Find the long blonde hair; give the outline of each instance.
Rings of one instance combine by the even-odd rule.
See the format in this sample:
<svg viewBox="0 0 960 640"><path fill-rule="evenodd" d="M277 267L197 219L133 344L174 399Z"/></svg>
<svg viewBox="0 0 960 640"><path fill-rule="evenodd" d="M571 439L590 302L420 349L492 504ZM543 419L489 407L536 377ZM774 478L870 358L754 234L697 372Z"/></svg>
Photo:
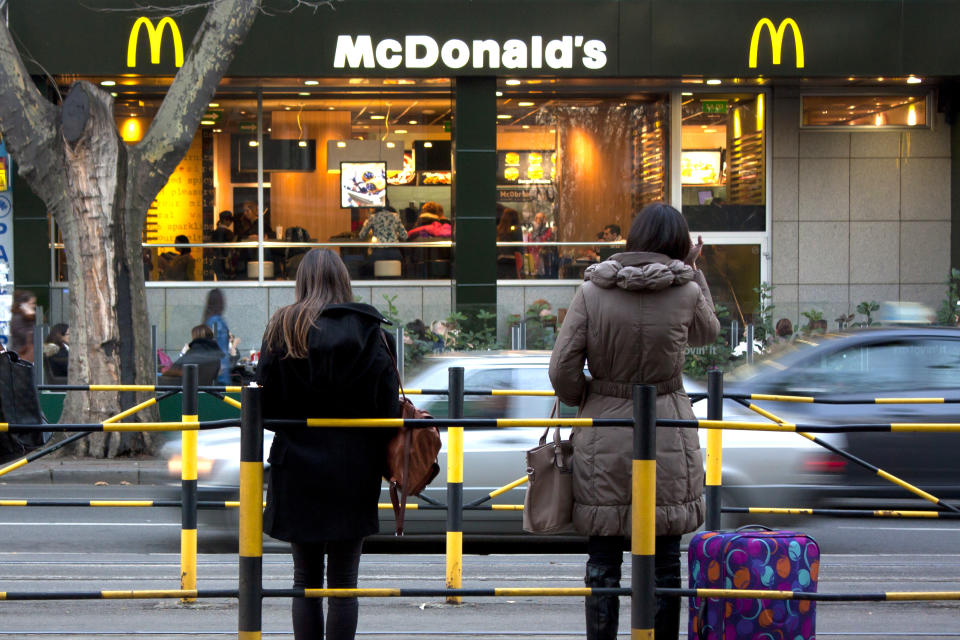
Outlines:
<svg viewBox="0 0 960 640"><path fill-rule="evenodd" d="M349 303L353 301L352 289L348 271L338 254L328 249L315 248L306 253L298 269L295 288L296 302L278 310L268 324L264 337L264 344L271 349L281 348L285 353L284 357L305 358L308 352L308 330L314 325L323 308L329 304Z"/></svg>

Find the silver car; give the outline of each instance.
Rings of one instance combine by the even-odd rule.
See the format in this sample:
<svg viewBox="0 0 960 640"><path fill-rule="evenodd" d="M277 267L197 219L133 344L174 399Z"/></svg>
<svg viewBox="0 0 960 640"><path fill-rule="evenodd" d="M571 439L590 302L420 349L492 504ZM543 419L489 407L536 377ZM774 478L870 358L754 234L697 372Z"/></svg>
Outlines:
<svg viewBox="0 0 960 640"><path fill-rule="evenodd" d="M736 431L724 433L723 472L724 504L743 506L793 506L794 494L806 481L806 461L820 449L797 434ZM551 390L548 374L549 351L503 351L491 352L449 353L425 358L423 365L407 377L406 387L412 390L447 388L450 367L463 367L465 390L513 389L518 390ZM537 444L543 428L466 429L464 433L464 505L478 500L526 475L525 451ZM199 470L200 500L236 500L239 465L239 437L237 428L199 433ZM464 417L548 418L555 399L543 396L467 395L464 402ZM465 510L463 532L478 535L522 535L522 513L516 510ZM405 530L411 534L441 534L445 531L446 511L424 509L407 512ZM427 499L446 504L446 429L441 429L443 448L438 459L442 471L424 493ZM448 416L446 395L410 395L417 405L439 418ZM201 524L236 529L236 510L200 512ZM487 505L523 505L525 486L521 485L483 504ZM764 420L734 403L725 402L726 418L760 421ZM179 441L165 448L172 475L179 476ZM381 509L381 533L393 531L393 510ZM685 387L690 394L704 391L704 385L685 379ZM706 418L706 400L693 404L697 417ZM560 417L574 416L577 409L560 405ZM389 504L389 496L384 483L380 502ZM265 431L265 450L269 450L272 434ZM702 446L706 446L706 430L700 430Z"/></svg>

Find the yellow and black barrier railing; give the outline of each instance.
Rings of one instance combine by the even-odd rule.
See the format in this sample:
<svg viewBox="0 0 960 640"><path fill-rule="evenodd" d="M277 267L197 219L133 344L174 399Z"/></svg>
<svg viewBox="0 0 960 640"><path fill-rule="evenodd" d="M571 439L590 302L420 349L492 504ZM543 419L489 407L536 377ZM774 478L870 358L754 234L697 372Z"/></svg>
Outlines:
<svg viewBox="0 0 960 640"><path fill-rule="evenodd" d="M72 423L48 424L0 423L0 432L10 432L21 433L38 431L45 432L120 432L153 431L158 432L207 430L239 425L239 421L235 419L219 419L221 420L201 421L147 422L130 422Z"/></svg>
<svg viewBox="0 0 960 640"><path fill-rule="evenodd" d="M183 385L147 385L125 384L65 384L59 385L46 384L37 386L38 391L104 391L127 392L178 392L183 389ZM199 392L216 393L240 393L242 387L230 385L204 385L196 387Z"/></svg>
<svg viewBox="0 0 960 640"><path fill-rule="evenodd" d="M731 513L761 515L797 515L862 518L890 518L913 519L960 519L960 513L952 511L878 509L874 510L862 509L841 509L788 507L722 507L723 513Z"/></svg>
<svg viewBox="0 0 960 640"><path fill-rule="evenodd" d="M960 398L932 397L880 397L859 399L855 398L827 398L812 396L779 395L771 394L728 393L723 396L733 400L743 400L770 401L790 403L808 403L838 405L881 404L953 404L960 403Z"/></svg>

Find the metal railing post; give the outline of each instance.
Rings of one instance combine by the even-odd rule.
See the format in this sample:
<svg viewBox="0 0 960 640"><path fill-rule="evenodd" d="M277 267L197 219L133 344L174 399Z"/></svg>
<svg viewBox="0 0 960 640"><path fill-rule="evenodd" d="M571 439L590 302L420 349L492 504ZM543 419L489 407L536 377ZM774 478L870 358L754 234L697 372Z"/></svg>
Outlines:
<svg viewBox="0 0 960 640"><path fill-rule="evenodd" d="M754 325L751 323L746 325L745 336L747 346L746 355L746 362L752 365L754 353Z"/></svg>
<svg viewBox="0 0 960 640"><path fill-rule="evenodd" d="M451 589L459 589L462 585L463 523L463 427L449 427L447 431L447 521L446 544L446 588ZM460 367L453 367L448 370L448 416L452 419L463 418L464 408L464 369ZM447 604L462 604L461 596L448 596L446 600Z"/></svg>
<svg viewBox="0 0 960 640"><path fill-rule="evenodd" d="M43 313L38 306L37 311L38 317L37 322L34 326L32 339L33 345L33 376L35 385L41 385L44 381L43 370L44 360L43 355L44 325L40 324L39 316Z"/></svg>
<svg viewBox="0 0 960 640"><path fill-rule="evenodd" d="M735 319L731 321L730 328L730 336L729 345L731 352L736 348L739 343L739 322Z"/></svg>
<svg viewBox="0 0 960 640"><path fill-rule="evenodd" d="M706 478L706 516L705 529L711 531L718 531L721 527L721 514L722 500L721 496L722 476L722 430L716 429L709 429L707 435ZM723 420L723 372L719 370L710 370L708 374L707 420Z"/></svg>
<svg viewBox="0 0 960 640"><path fill-rule="evenodd" d="M523 350L527 350L527 326L525 321L521 321L519 325L519 349Z"/></svg>
<svg viewBox="0 0 960 640"><path fill-rule="evenodd" d="M263 456L263 427L261 397L261 388L254 383L242 388L240 474L238 621L238 640L260 640L262 625L262 590Z"/></svg>
<svg viewBox="0 0 960 640"><path fill-rule="evenodd" d="M155 325L151 325L151 360L153 363L153 373L151 376L152 383L155 383L159 373L158 350L158 327Z"/></svg>
<svg viewBox="0 0 960 640"><path fill-rule="evenodd" d="M402 326L395 329L396 355L397 366L401 384L403 384L405 379L405 372L404 367L405 361L404 346L404 330Z"/></svg>
<svg viewBox="0 0 960 640"><path fill-rule="evenodd" d="M649 385L634 385L633 390L633 419L632 501L631 544L632 565L631 588L631 640L654 640L654 622L656 610L655 581L656 449L656 387Z"/></svg>
<svg viewBox="0 0 960 640"><path fill-rule="evenodd" d="M182 430L181 435L181 520L181 590L196 590L197 549L197 430ZM198 422L198 364L185 364L182 370L182 422ZM180 602L194 602L195 598L183 598Z"/></svg>
<svg viewBox="0 0 960 640"><path fill-rule="evenodd" d="M520 348L519 345L520 340L519 333L519 325L515 324L510 326L511 332L511 350L517 350Z"/></svg>

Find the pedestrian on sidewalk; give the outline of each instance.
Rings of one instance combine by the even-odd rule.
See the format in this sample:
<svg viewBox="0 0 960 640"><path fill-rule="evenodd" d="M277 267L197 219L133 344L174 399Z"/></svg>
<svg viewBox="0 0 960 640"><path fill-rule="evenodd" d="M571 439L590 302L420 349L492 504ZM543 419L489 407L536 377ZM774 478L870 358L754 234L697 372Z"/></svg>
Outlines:
<svg viewBox="0 0 960 640"><path fill-rule="evenodd" d="M387 320L371 305L354 303L348 270L338 255L327 249L309 250L297 270L294 304L278 309L267 325L255 380L263 386L263 417L269 419L400 417L399 380L393 360L394 338L380 327ZM363 538L379 531L378 501L386 460L387 444L396 429L348 428L277 427L268 460L271 465L263 530L272 537L292 543L295 588L323 588L326 565L326 588L356 588ZM329 598L325 628L322 598L293 598L292 611L295 640L354 640L357 625L358 603L357 598Z"/></svg>
<svg viewBox="0 0 960 640"><path fill-rule="evenodd" d="M624 251L586 269L583 283L573 298L555 343L549 369L550 380L561 402L580 407L579 416L593 418L628 418L633 416L632 386L642 384L657 386L657 417L663 419L696 419L681 379L686 347L712 344L720 329L706 279L696 265L703 243L692 245L687 223L679 211L661 202L646 206L633 220ZM575 428L573 434L573 459L574 527L589 539L585 581L587 587L619 588L625 539L630 533L632 428ZM656 440L657 471L655 567L657 588L680 587L680 535L697 529L704 520L704 473L697 432L690 429L659 429ZM616 596L590 596L585 601L587 640L616 640L620 602ZM654 636L659 640L676 640L679 632L680 600L676 597L658 597ZM583 372L585 361L593 379L588 382Z"/></svg>

